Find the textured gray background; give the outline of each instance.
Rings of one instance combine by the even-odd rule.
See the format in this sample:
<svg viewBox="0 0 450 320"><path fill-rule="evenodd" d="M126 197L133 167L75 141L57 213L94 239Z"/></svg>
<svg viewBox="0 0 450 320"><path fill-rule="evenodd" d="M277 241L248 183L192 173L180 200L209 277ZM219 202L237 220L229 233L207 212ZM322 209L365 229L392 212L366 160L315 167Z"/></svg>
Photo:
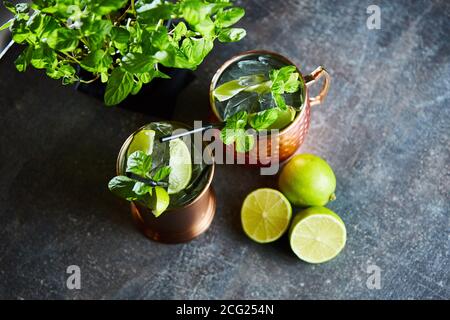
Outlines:
<svg viewBox="0 0 450 320"><path fill-rule="evenodd" d="M325 104L313 109L311 130L300 152L311 152L328 159L337 176L337 200L328 206L341 215L349 230L346 249L332 262L315 266L300 262L290 250L286 236L274 244L258 245L245 237L239 223L240 206L245 195L257 187L274 185L275 177L258 177L258 171L234 166L219 166L213 184L219 196L216 217L207 233L185 245L163 245L147 240L134 227L126 203L112 196L106 188L108 179L114 174L114 161L121 143L133 131L153 118L116 108L106 108L99 102L47 78L38 71L16 72L12 63L18 50L10 51L0 65L0 297L16 299L49 298L151 298L276 298L401 298L450 298L449 266L450 130L450 5L445 1L296 1L250 0L240 2L249 12L241 24L248 30L248 37L239 44L219 45L196 73L197 79L179 98L176 119L187 120L205 118L208 112L208 84L214 72L225 59L243 50L261 48L277 51L293 59L306 74L322 63L331 72L333 84ZM72 291L65 289L66 267L72 264L80 265L82 272L82 290ZM366 7L374 2L381 6L382 30L366 29ZM370 290L366 287L367 267L374 263L382 269L381 290Z"/></svg>

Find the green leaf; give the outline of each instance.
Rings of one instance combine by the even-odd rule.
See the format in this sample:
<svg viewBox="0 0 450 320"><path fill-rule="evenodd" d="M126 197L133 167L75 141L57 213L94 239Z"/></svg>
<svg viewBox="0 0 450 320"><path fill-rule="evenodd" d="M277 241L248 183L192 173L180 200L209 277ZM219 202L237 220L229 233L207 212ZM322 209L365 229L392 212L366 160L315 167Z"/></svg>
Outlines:
<svg viewBox="0 0 450 320"><path fill-rule="evenodd" d="M280 94L276 93L272 93L273 98L278 108L283 109L281 110L286 110L287 108L287 106L283 96Z"/></svg>
<svg viewBox="0 0 450 320"><path fill-rule="evenodd" d="M56 68L58 62L56 53L46 45L42 44L36 47L35 47L32 54L31 63L34 67L38 69L47 68Z"/></svg>
<svg viewBox="0 0 450 320"><path fill-rule="evenodd" d="M299 79L299 73L297 72L293 72L285 83L284 87L284 91L287 93L294 93L298 91L301 83L298 79Z"/></svg>
<svg viewBox="0 0 450 320"><path fill-rule="evenodd" d="M151 194L152 187L142 182L138 182L140 181L136 182L132 189L135 194L139 196L141 196L147 194Z"/></svg>
<svg viewBox="0 0 450 320"><path fill-rule="evenodd" d="M9 20L1 26L0 27L0 31L4 30L10 27L10 25L11 27L14 21L14 19L11 19Z"/></svg>
<svg viewBox="0 0 450 320"><path fill-rule="evenodd" d="M126 50L128 46L128 42L130 38L130 34L128 30L124 28L120 27L113 27L111 31L111 40L112 40L115 47L120 50Z"/></svg>
<svg viewBox="0 0 450 320"><path fill-rule="evenodd" d="M276 121L278 117L278 112L276 108L272 108L272 109L265 110L249 116L249 122L250 126L257 130L266 129Z"/></svg>
<svg viewBox="0 0 450 320"><path fill-rule="evenodd" d="M166 20L170 19L175 7L172 3L159 0L155 0L151 1L140 1L136 3L136 11L138 20L144 23L149 25L157 23L160 20Z"/></svg>
<svg viewBox="0 0 450 320"><path fill-rule="evenodd" d="M183 40L180 50L188 59L189 63L192 64L191 69L196 67L200 64L213 48L213 41L209 39L205 38L195 39L197 38L187 38Z"/></svg>
<svg viewBox="0 0 450 320"><path fill-rule="evenodd" d="M152 165L152 157L146 154L145 152L141 151L136 151L129 156L127 160L127 166L126 171L132 173L133 173L142 177L148 177L149 172L151 171Z"/></svg>
<svg viewBox="0 0 450 320"><path fill-rule="evenodd" d="M64 52L68 52L74 50L78 45L79 41L77 37L77 33L74 30L61 28L55 30L48 35L47 42L48 46L56 50Z"/></svg>
<svg viewBox="0 0 450 320"><path fill-rule="evenodd" d="M97 14L100 15L106 15L114 11L116 11L120 9L125 6L126 3L128 3L128 0L97 0L90 2L91 4L91 8L92 12Z"/></svg>
<svg viewBox="0 0 450 320"><path fill-rule="evenodd" d="M232 5L228 2L221 2L209 3L205 1L197 0L185 0L180 3L180 10L184 19L191 25L193 26L197 25L203 21L208 17L216 13L220 10L227 7Z"/></svg>
<svg viewBox="0 0 450 320"><path fill-rule="evenodd" d="M122 70L121 68L116 68L112 73L108 81L106 89L104 98L105 104L109 106L118 104L122 101L131 93L133 86L133 79L131 74Z"/></svg>
<svg viewBox="0 0 450 320"><path fill-rule="evenodd" d="M173 33L172 38L173 36L173 41L177 42L181 40L186 34L188 30L186 24L183 22L179 22L175 28L173 29Z"/></svg>
<svg viewBox="0 0 450 320"><path fill-rule="evenodd" d="M246 36L246 32L245 29L239 28L228 28L221 31L218 38L220 42L234 42L239 41Z"/></svg>
<svg viewBox="0 0 450 320"><path fill-rule="evenodd" d="M46 74L50 77L54 79L59 79L65 77L67 83L67 79L73 79L76 72L76 71L71 65L67 64L63 64L55 68L51 67L47 67L47 69Z"/></svg>
<svg viewBox="0 0 450 320"><path fill-rule="evenodd" d="M12 35L12 39L17 43L22 43L32 36L32 34L29 30L26 24L26 22L27 21L14 19L10 29L11 29Z"/></svg>
<svg viewBox="0 0 450 320"><path fill-rule="evenodd" d="M96 73L103 73L107 72L109 67L112 63L112 59L110 55L104 51L100 49L90 53L81 61L80 62L80 66L84 69L91 72Z"/></svg>
<svg viewBox="0 0 450 320"><path fill-rule="evenodd" d="M135 82L137 81L134 82L133 88L131 92L131 95L136 95L141 89L143 84L142 81L138 80L140 81Z"/></svg>
<svg viewBox="0 0 450 320"><path fill-rule="evenodd" d="M241 129L237 131L235 148L237 152L247 152L251 150L253 148L254 144L254 136L245 132L245 130Z"/></svg>
<svg viewBox="0 0 450 320"><path fill-rule="evenodd" d="M134 187L136 182L133 180L125 176L117 176L115 177L109 181L108 186L109 190L111 191L118 196L123 198L129 201L133 201L138 199L138 198L133 190Z"/></svg>
<svg viewBox="0 0 450 320"><path fill-rule="evenodd" d="M33 47L29 46L18 56L18 57L15 61L15 65L18 71L20 72L24 72L29 64L30 64L33 52Z"/></svg>
<svg viewBox="0 0 450 320"><path fill-rule="evenodd" d="M152 57L150 57L140 53L127 53L122 59L122 65L125 70L131 73L138 73L136 74L148 72L152 68L156 61L157 60Z"/></svg>
<svg viewBox="0 0 450 320"><path fill-rule="evenodd" d="M170 166L159 167L158 169L153 176L152 179L158 182L164 179L169 175L171 170Z"/></svg>
<svg viewBox="0 0 450 320"><path fill-rule="evenodd" d="M221 131L221 138L223 142L227 145L231 144L236 141L237 137L241 135L245 128L247 123L248 115L246 111L241 111L227 118L224 128Z"/></svg>
<svg viewBox="0 0 450 320"><path fill-rule="evenodd" d="M233 25L239 21L245 14L245 10L242 8L231 8L218 13L215 20L216 24L220 27L229 27Z"/></svg>
<svg viewBox="0 0 450 320"><path fill-rule="evenodd" d="M13 13L14 14L16 14L17 13L15 5L8 1L4 0L3 3L6 9Z"/></svg>

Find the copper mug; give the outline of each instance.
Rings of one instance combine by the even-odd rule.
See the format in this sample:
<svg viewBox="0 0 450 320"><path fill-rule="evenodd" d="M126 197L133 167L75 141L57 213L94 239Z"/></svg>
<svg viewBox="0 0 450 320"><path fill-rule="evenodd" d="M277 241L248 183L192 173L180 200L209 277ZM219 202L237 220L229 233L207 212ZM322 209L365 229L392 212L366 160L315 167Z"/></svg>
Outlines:
<svg viewBox="0 0 450 320"><path fill-rule="evenodd" d="M210 168L207 174L207 182L197 196L184 206L175 208L171 208L167 210L158 217L155 217L150 209L137 202L131 202L131 211L133 218L139 229L149 238L156 241L166 243L180 243L189 241L203 233L208 229L214 217L216 209L216 196L211 184L214 175L215 165L211 154ZM122 146L117 159L116 166L117 175L124 175L127 151L135 133L133 133L127 139ZM163 122L177 124L189 129L186 125L171 121L165 121ZM145 126L135 131L137 132L144 128Z"/></svg>
<svg viewBox="0 0 450 320"><path fill-rule="evenodd" d="M310 123L310 111L312 106L321 104L324 100L328 92L330 83L330 77L327 71L321 65L310 74L304 76L297 67L300 77L302 92L302 99L303 103L293 122L273 136L273 134L263 135L258 136L256 147L251 152L245 152L246 164L252 163L248 161L251 157L256 158L256 165L262 165L269 164L275 161L281 162L291 157L302 144L307 134ZM272 57L286 65L296 65L287 58L279 54L264 50L254 50L241 53L233 57L227 61L221 66L213 77L210 86L210 104L216 120L223 121L217 110L213 93L222 75L227 68L240 61L251 57L264 55ZM322 77L324 78L323 85L318 95L314 97L309 98L308 88ZM234 145L225 147L229 151L234 152ZM256 150L261 146L267 150L261 153Z"/></svg>

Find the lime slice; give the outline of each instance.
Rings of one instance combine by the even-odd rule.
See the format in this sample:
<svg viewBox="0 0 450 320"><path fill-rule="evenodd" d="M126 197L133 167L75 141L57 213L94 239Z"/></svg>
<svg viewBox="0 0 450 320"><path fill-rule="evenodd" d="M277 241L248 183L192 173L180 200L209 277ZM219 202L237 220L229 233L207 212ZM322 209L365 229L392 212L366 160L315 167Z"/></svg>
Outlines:
<svg viewBox="0 0 450 320"><path fill-rule="evenodd" d="M240 80L236 79L225 83L218 87L213 91L214 96L221 102L226 101L245 89L246 87L240 84Z"/></svg>
<svg viewBox="0 0 450 320"><path fill-rule="evenodd" d="M243 203L241 211L241 220L244 231L252 240L261 243L266 243L274 241L281 237L288 227L292 214L292 208L288 200L283 194L276 190L267 188L255 190L246 197Z"/></svg>
<svg viewBox="0 0 450 320"><path fill-rule="evenodd" d="M169 182L168 193L173 194L177 193L186 188L190 181L192 174L192 166L191 155L187 145L183 140L179 139L175 139L170 141L170 156L169 165L171 169L169 176Z"/></svg>
<svg viewBox="0 0 450 320"><path fill-rule="evenodd" d="M311 207L302 211L295 216L292 223L289 234L291 247L295 254L301 259L310 263L320 263L328 261L337 256L344 247L346 242L346 230L345 225L339 216L332 211L324 207Z"/></svg>
<svg viewBox="0 0 450 320"><path fill-rule="evenodd" d="M290 106L285 110L279 109L278 110L278 117L276 121L268 127L268 130L273 129L282 129L289 125L295 119L296 113L295 109Z"/></svg>
<svg viewBox="0 0 450 320"><path fill-rule="evenodd" d="M242 91L259 92L265 92L268 90L270 91L269 82L267 82L264 75L260 74L255 75L243 76L238 79L233 80L225 83L216 88L213 92L214 96L221 102L228 100Z"/></svg>
<svg viewBox="0 0 450 320"><path fill-rule="evenodd" d="M127 156L128 156L137 151L142 151L146 153L148 155L152 154L153 150L154 139L155 135L155 131L146 129L138 132L134 135L127 152Z"/></svg>
<svg viewBox="0 0 450 320"><path fill-rule="evenodd" d="M156 217L160 216L167 208L170 202L170 200L169 196L167 192L164 188L157 186L156 187L152 189L149 207L152 208L152 211L155 216Z"/></svg>

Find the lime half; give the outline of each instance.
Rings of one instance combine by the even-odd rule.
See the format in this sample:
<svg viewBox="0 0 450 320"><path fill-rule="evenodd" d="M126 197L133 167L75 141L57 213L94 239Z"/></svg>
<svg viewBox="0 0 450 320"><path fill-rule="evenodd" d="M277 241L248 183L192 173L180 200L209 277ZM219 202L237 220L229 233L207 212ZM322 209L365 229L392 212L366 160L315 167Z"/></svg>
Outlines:
<svg viewBox="0 0 450 320"><path fill-rule="evenodd" d="M301 259L310 263L320 263L328 261L337 256L344 247L346 242L346 230L345 225L339 216L332 211L324 207L311 207L302 211L295 216L292 223L289 234L291 247L295 254Z"/></svg>
<svg viewBox="0 0 450 320"><path fill-rule="evenodd" d="M191 155L187 145L183 140L179 139L175 139L170 141L170 154L169 165L171 169L169 176L169 182L168 193L173 194L177 193L186 188L190 181L192 174L192 166Z"/></svg>
<svg viewBox="0 0 450 320"><path fill-rule="evenodd" d="M127 152L127 156L128 156L137 151L142 151L146 153L147 155L151 155L153 151L153 147L155 134L155 131L146 129L145 129L138 132L134 135Z"/></svg>
<svg viewBox="0 0 450 320"><path fill-rule="evenodd" d="M243 203L241 211L241 219L244 232L253 240L260 243L266 243L274 241L281 237L288 227L292 214L292 208L286 197L280 192L276 190L267 188L255 190L246 197Z"/></svg>

